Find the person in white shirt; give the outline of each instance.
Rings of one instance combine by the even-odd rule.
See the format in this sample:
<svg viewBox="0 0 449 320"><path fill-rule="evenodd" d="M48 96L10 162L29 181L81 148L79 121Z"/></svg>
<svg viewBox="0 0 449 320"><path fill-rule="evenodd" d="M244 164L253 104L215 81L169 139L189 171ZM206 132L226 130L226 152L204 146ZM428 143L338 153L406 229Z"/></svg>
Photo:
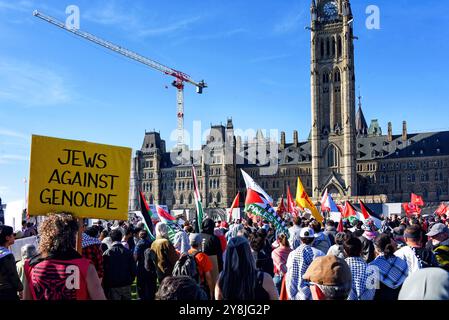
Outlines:
<svg viewBox="0 0 449 320"><path fill-rule="evenodd" d="M300 236L302 220L301 217L297 216L298 217L295 217L293 221L294 225L288 229L289 233L289 238L288 240L290 245L293 251L294 250L301 245Z"/></svg>
<svg viewBox="0 0 449 320"><path fill-rule="evenodd" d="M432 267L438 266L434 253L430 250L423 247L422 242L422 231L419 225L412 225L407 227L404 233L405 241L407 245L398 250L394 254L398 257L403 259L407 262L408 268L408 274L410 275L419 270L423 268Z"/></svg>

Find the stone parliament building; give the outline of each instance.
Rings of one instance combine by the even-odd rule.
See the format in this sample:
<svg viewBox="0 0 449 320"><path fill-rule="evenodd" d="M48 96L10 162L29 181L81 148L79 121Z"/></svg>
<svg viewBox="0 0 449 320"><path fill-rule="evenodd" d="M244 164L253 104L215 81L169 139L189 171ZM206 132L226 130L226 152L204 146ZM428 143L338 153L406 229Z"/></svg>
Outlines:
<svg viewBox="0 0 449 320"><path fill-rule="evenodd" d="M242 192L239 205L243 206L246 187L239 169L245 170L276 201L285 195L288 185L294 197L298 175L314 201L318 202L326 188L337 201L362 199L367 203L409 202L411 193L422 195L428 206L436 206L442 201L449 201L449 132L408 133L406 121L402 125L402 134L394 136L391 122L385 134L377 120L372 120L369 127L364 117L360 97L356 113L353 19L350 0L312 0L311 9L311 130L307 141L298 141L298 132L294 130L292 142L287 143L285 133L281 132L280 139L275 140L264 136L261 131L247 141L235 135L232 120L228 119L226 125L212 125L206 142L200 150L185 151L178 158L174 152L167 152L165 142L158 132L146 132L142 146L133 160L129 211L138 210L138 189L144 192L150 204L167 205L170 210L195 209L191 174L192 162L195 168L204 209L210 212L230 207L237 192Z"/></svg>

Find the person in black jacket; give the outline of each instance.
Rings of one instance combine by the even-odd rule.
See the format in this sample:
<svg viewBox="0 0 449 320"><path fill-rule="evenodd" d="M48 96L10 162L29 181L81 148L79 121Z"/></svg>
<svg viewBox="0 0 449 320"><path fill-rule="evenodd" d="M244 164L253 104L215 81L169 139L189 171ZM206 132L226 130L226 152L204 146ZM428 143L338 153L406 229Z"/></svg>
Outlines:
<svg viewBox="0 0 449 320"><path fill-rule="evenodd" d="M137 287L138 295L140 300L154 300L155 295L157 286L156 268L145 268L145 254L147 250L151 247L152 242L150 239L146 230L141 230L139 233L139 241L136 246L134 252L134 257L136 261L137 271Z"/></svg>
<svg viewBox="0 0 449 320"><path fill-rule="evenodd" d="M0 226L0 301L5 300L19 300L18 293L23 291L23 286L21 282L17 272L15 258L11 251L8 250L8 247L14 244L15 240L14 233L12 227L6 226Z"/></svg>
<svg viewBox="0 0 449 320"><path fill-rule="evenodd" d="M103 256L104 258L104 274L103 285L106 295L109 300L131 300L131 286L135 279L136 275L136 264L132 252L124 247L121 242L122 238L122 233L119 228L111 231L110 236L113 242L111 248L106 251Z"/></svg>
<svg viewBox="0 0 449 320"><path fill-rule="evenodd" d="M220 239L214 235L215 222L211 219L207 217L202 223L202 231L201 235L203 239L203 242L201 247L203 252L208 255L211 260L213 265L212 276L214 282L218 279L218 275L223 269L223 254Z"/></svg>

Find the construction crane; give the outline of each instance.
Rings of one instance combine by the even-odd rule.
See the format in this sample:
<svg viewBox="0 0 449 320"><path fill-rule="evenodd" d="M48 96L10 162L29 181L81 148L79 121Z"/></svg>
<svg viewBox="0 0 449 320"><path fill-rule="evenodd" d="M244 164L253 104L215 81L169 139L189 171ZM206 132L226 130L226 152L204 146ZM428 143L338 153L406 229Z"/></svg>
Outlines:
<svg viewBox="0 0 449 320"><path fill-rule="evenodd" d="M143 64L175 78L172 84L177 90L177 144L178 150L184 150L184 84L189 83L195 86L197 94L202 94L204 88L207 88L207 84L203 80L199 82L195 81L187 74L171 68L164 65L151 59L147 58L132 51L83 31L73 28L69 28L63 23L52 17L35 10L32 15L84 39L90 41L124 56Z"/></svg>

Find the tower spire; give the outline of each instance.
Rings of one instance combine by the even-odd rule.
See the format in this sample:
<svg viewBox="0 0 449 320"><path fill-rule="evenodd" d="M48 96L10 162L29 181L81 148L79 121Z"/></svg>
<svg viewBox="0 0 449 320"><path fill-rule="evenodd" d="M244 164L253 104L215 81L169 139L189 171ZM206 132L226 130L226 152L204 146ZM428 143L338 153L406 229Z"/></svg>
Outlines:
<svg viewBox="0 0 449 320"><path fill-rule="evenodd" d="M366 120L363 113L362 106L362 97L359 90L359 94L358 99L359 101L358 105L359 107L356 116L356 132L357 136L366 136L368 133L368 128Z"/></svg>

